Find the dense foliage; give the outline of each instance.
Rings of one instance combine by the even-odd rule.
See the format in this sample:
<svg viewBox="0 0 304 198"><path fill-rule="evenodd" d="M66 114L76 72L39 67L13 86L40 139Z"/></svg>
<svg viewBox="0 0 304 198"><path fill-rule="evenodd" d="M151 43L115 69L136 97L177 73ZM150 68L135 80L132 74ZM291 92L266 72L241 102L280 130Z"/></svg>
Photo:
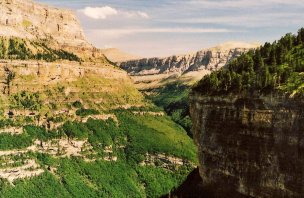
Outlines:
<svg viewBox="0 0 304 198"><path fill-rule="evenodd" d="M20 92L11 96L12 107L15 108L19 108L31 110L39 110L41 107L43 102L42 101L40 97L39 93L32 93L24 91Z"/></svg>
<svg viewBox="0 0 304 198"><path fill-rule="evenodd" d="M192 123L189 112L189 105L188 96L190 89L190 87L180 82L174 82L168 84L163 87L157 89L153 89L152 94L147 95L148 99L152 100L156 105L164 109L164 110L172 119L174 121L185 129L190 136L192 136L191 130L192 124Z"/></svg>
<svg viewBox="0 0 304 198"><path fill-rule="evenodd" d="M215 95L222 95L231 93L238 94L244 93L257 94L266 94L275 93L286 94L290 96L303 96L304 92L304 78L303 74L304 70L304 28L299 30L297 35L287 34L279 40L272 43L266 43L258 49L249 51L230 63L229 63L228 67L224 68L205 77L194 87L194 90L204 94Z"/></svg>
<svg viewBox="0 0 304 198"><path fill-rule="evenodd" d="M21 135L0 134L0 150L6 150L23 149L32 145L35 140L50 141L60 138L64 138L86 140L93 146L92 151L82 151L82 155L90 159L97 159L90 162L86 161L81 157L64 158L42 153L29 152L13 157L17 165L28 159L35 159L45 171L42 175L26 179L15 181L13 186L4 179L0 180L0 197L158 197L169 192L173 188L178 186L185 178L192 168L191 166L185 166L178 168L172 167L171 170L153 166L142 166L138 164L145 159L146 153L154 154L163 153L176 156L196 163L196 152L192 141L178 125L171 121L169 117L148 115L138 115L126 110L117 110L113 112L116 116L119 122L114 121L113 119L103 120L88 119L86 123L74 121L67 121L57 130L49 131L44 128L30 125L24 127L24 131ZM109 162L102 159L109 154L104 151L104 148L111 145L114 151L110 155L118 156L118 161ZM49 167L56 167L56 173L49 171ZM0 156L0 161L7 159L6 157ZM78 102L75 106L81 106Z"/></svg>
<svg viewBox="0 0 304 198"><path fill-rule="evenodd" d="M40 60L44 60L50 62L52 62L56 60L60 60L81 61L81 59L74 54L63 50L56 50L51 48L46 45L46 41L30 41L18 38L10 38L0 37L0 59L16 59L27 60L31 59Z"/></svg>
<svg viewBox="0 0 304 198"><path fill-rule="evenodd" d="M98 111L94 109L89 109L81 108L76 111L76 115L84 117L90 115L94 115L99 114L99 111Z"/></svg>

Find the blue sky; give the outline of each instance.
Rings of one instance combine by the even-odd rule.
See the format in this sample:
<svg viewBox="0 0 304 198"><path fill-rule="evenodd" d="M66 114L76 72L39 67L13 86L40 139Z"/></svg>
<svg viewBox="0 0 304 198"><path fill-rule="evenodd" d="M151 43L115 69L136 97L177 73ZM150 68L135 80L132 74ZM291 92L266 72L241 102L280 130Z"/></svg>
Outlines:
<svg viewBox="0 0 304 198"><path fill-rule="evenodd" d="M84 29L87 38L91 43L100 48L115 47L127 52L145 57L158 56L165 56L175 54L180 54L195 51L229 41L258 42L273 41L279 38L286 33L290 32L295 33L300 27L304 26L304 0L37 0L37 1L60 7L73 9L79 18Z"/></svg>

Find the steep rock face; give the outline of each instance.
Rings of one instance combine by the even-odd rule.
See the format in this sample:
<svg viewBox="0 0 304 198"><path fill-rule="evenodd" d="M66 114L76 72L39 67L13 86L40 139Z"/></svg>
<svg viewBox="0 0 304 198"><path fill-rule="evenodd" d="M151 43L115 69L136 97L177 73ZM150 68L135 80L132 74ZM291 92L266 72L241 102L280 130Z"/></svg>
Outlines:
<svg viewBox="0 0 304 198"><path fill-rule="evenodd" d="M202 50L195 53L177 56L173 56L164 58L148 58L136 60L133 60L117 63L121 68L125 70L131 75L135 82L137 87L141 90L147 90L161 87L169 83L176 81L180 81L186 84L192 84L200 80L203 76L221 68L227 64L231 60L239 56L250 49L257 47L257 44L233 43L228 42L213 48Z"/></svg>
<svg viewBox="0 0 304 198"><path fill-rule="evenodd" d="M12 36L21 38L34 39L50 39L56 41L60 46L79 47L83 47L88 48L92 47L86 40L82 29L78 20L72 11L63 9L53 8L49 6L37 3L30 0L0 0L0 27L1 29L0 36Z"/></svg>
<svg viewBox="0 0 304 198"><path fill-rule="evenodd" d="M111 65L89 62L82 62L82 63L66 61L47 63L49 62L38 61L32 60L28 61L14 60L12 61L0 60L0 76L1 80L0 89L0 110L6 111L11 110L12 104L11 97L24 91L28 93L38 93L45 98L44 105L47 106L51 103L57 103L58 109L64 108L64 104L69 104L76 100L80 100L88 107L93 107L97 109L116 108L126 105L134 106L138 105L142 105L142 96L134 87L130 78L125 71L119 70Z"/></svg>
<svg viewBox="0 0 304 198"><path fill-rule="evenodd" d="M231 97L221 98L209 98L194 93L191 97L191 112L193 123L194 138L199 150L200 174L203 180L204 186L209 188L217 197L225 197L227 192L238 195L240 193L245 196L260 197L301 197L304 192L303 184L304 150L303 138L304 122L304 101L287 100L269 97L252 99Z"/></svg>
<svg viewBox="0 0 304 198"><path fill-rule="evenodd" d="M125 62L120 63L120 65L123 69L127 71L132 75L146 75L174 73L181 74L192 71L205 70L216 70L220 68L226 64L230 59L235 57L246 51L246 49L236 48L237 49L221 50L213 49L200 51L196 53L179 56L173 56L165 58L155 58L135 60L131 61Z"/></svg>

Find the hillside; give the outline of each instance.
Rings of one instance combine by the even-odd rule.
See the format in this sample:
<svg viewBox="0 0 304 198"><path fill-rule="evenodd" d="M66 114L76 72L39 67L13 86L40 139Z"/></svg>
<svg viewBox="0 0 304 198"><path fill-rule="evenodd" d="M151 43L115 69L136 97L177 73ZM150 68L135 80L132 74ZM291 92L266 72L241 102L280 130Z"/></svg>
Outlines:
<svg viewBox="0 0 304 198"><path fill-rule="evenodd" d="M297 35L287 34L279 40L271 44L267 43L255 50L252 50L228 64L227 68L211 74L202 79L194 88L194 90L209 95L245 94L249 93L253 95L262 95L277 94L284 95L288 97L303 97L303 74L304 70L303 61L303 53L304 29L300 29Z"/></svg>
<svg viewBox="0 0 304 198"><path fill-rule="evenodd" d="M302 197L304 192L302 187L303 183L301 169L296 167L303 167L303 154L304 148L302 143L304 124L303 113L304 108L303 91L304 84L303 71L304 28L300 28L297 34L287 34L277 41L270 43L266 43L259 48L252 50L229 63L227 67L206 76L194 86L190 95L190 111L193 124L194 139L199 151L199 170L203 186L212 197L225 197L229 194L233 197Z"/></svg>
<svg viewBox="0 0 304 198"><path fill-rule="evenodd" d="M181 81L185 84L192 84L201 79L205 75L224 66L232 59L239 56L250 49L258 46L256 44L238 43L229 42L209 49L205 49L197 52L183 55L176 55L164 58L154 58L134 60L117 63L121 68L127 71L134 80L138 89L142 90L146 90L158 88L172 82Z"/></svg>
<svg viewBox="0 0 304 198"><path fill-rule="evenodd" d="M0 5L0 18L2 30L0 40L0 124L0 197L158 197L169 192L174 187L179 185L196 164L196 149L191 139L187 136L186 132L152 104L146 101L144 97L136 88L127 73L111 63L99 50L87 43L75 15L70 11L54 8L27 0L1 0Z"/></svg>
<svg viewBox="0 0 304 198"><path fill-rule="evenodd" d="M200 80L204 76L225 66L231 61L249 50L258 46L257 44L244 43L238 42L227 42L212 48L199 51L195 53L164 58L157 58L133 60L125 62L118 63L119 66L128 72L128 73L135 82L136 86L148 99L152 101L158 106L164 109L169 116L186 130L190 136L192 136L191 129L192 125L189 113L189 107L188 96L192 85Z"/></svg>

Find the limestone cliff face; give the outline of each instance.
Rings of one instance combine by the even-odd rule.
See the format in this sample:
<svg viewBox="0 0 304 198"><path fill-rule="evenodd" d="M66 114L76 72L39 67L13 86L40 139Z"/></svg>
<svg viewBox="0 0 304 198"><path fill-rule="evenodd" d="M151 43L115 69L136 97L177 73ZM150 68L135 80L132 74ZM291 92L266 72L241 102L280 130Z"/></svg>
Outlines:
<svg viewBox="0 0 304 198"><path fill-rule="evenodd" d="M212 190L217 197L224 197L227 192L237 195L256 197L301 197L304 192L303 184L304 150L304 136L303 132L304 128L304 104L303 100L280 99L271 97L259 98L228 97L222 98L210 98L202 96L198 93L191 95L191 112L193 123L194 138L199 150L200 174L203 180L204 186Z"/></svg>
<svg viewBox="0 0 304 198"><path fill-rule="evenodd" d="M20 108L13 106L11 100L12 96L23 92L32 93L39 93L44 99L44 106L48 109L49 104L54 103L58 106L58 110L64 109L66 104L70 104L74 101L81 100L83 104L89 107L97 109L114 109L120 107L142 105L143 97L135 88L130 78L125 71L120 70L108 64L103 64L91 62L82 62L82 63L66 61L54 62L49 62L30 60L0 60L0 102L0 118L2 113L15 108ZM9 79L9 75L14 77Z"/></svg>
<svg viewBox="0 0 304 198"><path fill-rule="evenodd" d="M181 74L192 71L205 70L216 70L224 66L229 60L238 56L247 50L243 48L236 48L234 49L228 49L223 50L219 49L211 49L200 51L196 53L178 56L173 56L165 58L155 58L135 60L120 63L121 67L132 75L146 75L174 73Z"/></svg>
<svg viewBox="0 0 304 198"><path fill-rule="evenodd" d="M239 56L250 49L257 47L257 44L233 43L229 42L216 47L189 54L177 56L173 56L164 58L147 58L117 63L120 67L128 72L132 77L140 90L147 90L164 86L165 84L176 80L184 82L187 84L192 84L200 80L203 76L221 68L227 64L231 60Z"/></svg>
<svg viewBox="0 0 304 198"><path fill-rule="evenodd" d="M12 36L21 38L34 39L50 39L57 42L60 46L87 47L92 47L86 40L82 29L78 20L72 11L68 10L55 8L45 5L34 2L30 0L0 0L0 36Z"/></svg>

